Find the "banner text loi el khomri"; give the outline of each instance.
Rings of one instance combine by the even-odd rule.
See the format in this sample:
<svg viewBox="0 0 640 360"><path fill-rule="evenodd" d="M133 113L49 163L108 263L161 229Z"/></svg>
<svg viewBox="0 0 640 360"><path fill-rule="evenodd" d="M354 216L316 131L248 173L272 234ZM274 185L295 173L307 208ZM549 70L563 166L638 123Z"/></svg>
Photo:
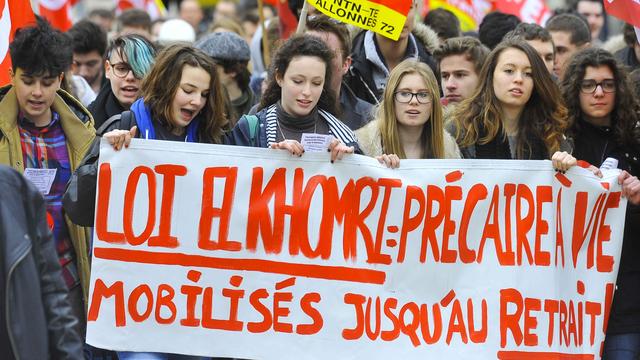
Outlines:
<svg viewBox="0 0 640 360"><path fill-rule="evenodd" d="M354 155L330 164L327 154L306 154L300 158L278 150L141 140L134 140L130 148L116 153L103 142L100 161L87 341L99 348L255 359L436 359L599 359L620 257L626 200L621 197L615 171L607 171L601 180L579 167L558 175L547 161L402 160L401 169L387 169L370 158Z"/></svg>

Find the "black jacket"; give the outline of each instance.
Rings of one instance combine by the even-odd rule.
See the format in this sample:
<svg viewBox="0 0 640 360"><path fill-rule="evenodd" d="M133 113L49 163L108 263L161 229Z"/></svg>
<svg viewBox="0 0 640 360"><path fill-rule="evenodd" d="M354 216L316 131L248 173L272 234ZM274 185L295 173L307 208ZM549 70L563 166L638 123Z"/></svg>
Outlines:
<svg viewBox="0 0 640 360"><path fill-rule="evenodd" d="M113 92L109 81L106 81L101 88L96 98L87 108L94 118L94 127L97 129L108 119L115 115L119 114L126 110L118 101Z"/></svg>
<svg viewBox="0 0 640 360"><path fill-rule="evenodd" d="M98 135L94 140L81 163L71 177L67 185L67 188L63 197L63 207L67 215L73 223L83 226L90 227L94 226L95 202L97 182L98 165L100 150L100 142L102 136L112 130L119 129L129 129L137 124L134 115L131 111L124 111L104 121L101 126L97 127L96 134ZM140 137L140 132L138 132L136 137Z"/></svg>
<svg viewBox="0 0 640 360"><path fill-rule="evenodd" d="M344 80L353 91L357 97L372 104L377 104L382 96L383 90L376 86L374 78L374 70L377 66L367 59L365 51L365 38L367 31L361 31L353 40L352 59L352 63L350 68L346 75ZM437 73L436 62L432 55L433 51L439 46L439 41L436 33L427 26L417 23L411 36L415 41L416 48L413 47L413 43L410 39L405 58L413 57L416 53L419 60L429 65L435 74Z"/></svg>
<svg viewBox="0 0 640 360"><path fill-rule="evenodd" d="M2 271L4 287L0 288L0 295L5 306L1 309L4 321L2 335L7 333L12 355L3 349L0 357L20 359L83 359L82 339L74 330L77 319L73 317L67 298L67 289L62 276L52 234L47 226L45 201L32 184L15 171L5 166L0 166L0 236L0 242L3 267Z"/></svg>
<svg viewBox="0 0 640 360"><path fill-rule="evenodd" d="M101 137L110 131L117 129L130 129L137 124L135 114L131 111L126 110L111 117L104 122L101 126L96 129L96 137L90 147L82 161L69 180L63 199L63 207L67 215L73 223L83 226L90 227L94 225L95 206L98 166L100 151L100 145ZM167 140L162 138L158 130L156 135L158 140ZM137 131L136 138L142 138L141 131Z"/></svg>
<svg viewBox="0 0 640 360"><path fill-rule="evenodd" d="M339 101L342 113L340 114L339 119L352 130L354 131L369 123L373 118L373 105L357 97L354 92L350 89L348 85L343 82L340 93Z"/></svg>
<svg viewBox="0 0 640 360"><path fill-rule="evenodd" d="M632 72L632 71L640 68L640 61L636 57L633 47L628 46L615 53L615 57L627 67L627 72Z"/></svg>
<svg viewBox="0 0 640 360"><path fill-rule="evenodd" d="M640 256L640 207L629 204L627 207L622 251L616 287L607 330L607 334L632 333L640 333L640 261L637 260ZM640 149L636 146L627 146L616 140L612 129L600 128L580 120L580 130L572 136L575 148L573 155L578 159L586 161L598 168L607 157L615 158L619 161L618 168L628 171L631 175L640 176Z"/></svg>

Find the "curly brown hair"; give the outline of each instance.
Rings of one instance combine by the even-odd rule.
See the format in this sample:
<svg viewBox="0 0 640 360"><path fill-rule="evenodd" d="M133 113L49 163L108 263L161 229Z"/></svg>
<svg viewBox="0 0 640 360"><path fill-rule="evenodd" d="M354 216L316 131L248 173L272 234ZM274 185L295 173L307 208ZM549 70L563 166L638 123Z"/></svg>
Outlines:
<svg viewBox="0 0 640 360"><path fill-rule="evenodd" d="M521 39L504 40L489 54L480 74L480 83L472 96L461 103L455 111L453 117L456 122L456 140L461 147L468 147L477 144L487 144L499 136L506 137L499 101L494 93L493 78L500 54L507 49L513 48L525 53L532 67L532 75L534 86L532 94L529 100L526 104L518 122L518 141L516 152L518 159L523 159L526 153L530 154L533 147L533 139L540 139L544 144L549 156L559 150L564 137L563 134L568 126L567 117L567 110L562 101L560 90L551 77L542 60L533 47Z"/></svg>
<svg viewBox="0 0 640 360"><path fill-rule="evenodd" d="M309 35L295 35L286 41L278 50L274 56L269 73L267 81L267 88L261 98L259 110L267 107L278 102L281 98L281 88L275 80L276 76L283 77L292 59L299 56L307 56L320 58L325 64L325 76L324 87L318 103L317 107L330 113L336 115L337 113L335 100L336 96L330 88L329 80L332 74L331 65L333 54L322 40L316 37Z"/></svg>
<svg viewBox="0 0 640 360"><path fill-rule="evenodd" d="M573 57L566 70L566 75L561 84L562 93L569 111L569 128L567 134L574 137L579 131L583 114L580 104L580 87L588 67L598 67L605 66L609 68L613 74L616 85L614 106L611 115L611 123L614 129L614 136L617 141L627 146L638 146L640 142L640 129L636 126L640 120L640 106L635 97L634 90L629 80L628 74L623 65L619 64L611 53L601 48L589 48L576 53Z"/></svg>

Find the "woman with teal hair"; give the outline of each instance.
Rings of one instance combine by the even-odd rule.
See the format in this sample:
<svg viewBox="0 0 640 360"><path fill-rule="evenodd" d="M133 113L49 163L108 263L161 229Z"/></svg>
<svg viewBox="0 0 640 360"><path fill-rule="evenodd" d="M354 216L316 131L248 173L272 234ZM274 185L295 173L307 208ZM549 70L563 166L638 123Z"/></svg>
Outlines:
<svg viewBox="0 0 640 360"><path fill-rule="evenodd" d="M89 105L88 109L94 118L96 129L99 129L102 124L111 117L129 109L131 105L139 96L139 91L142 80L149 71L154 63L156 52L154 45L141 36L132 34L116 38L110 45L105 55L105 77L109 81L105 81L94 102Z"/></svg>

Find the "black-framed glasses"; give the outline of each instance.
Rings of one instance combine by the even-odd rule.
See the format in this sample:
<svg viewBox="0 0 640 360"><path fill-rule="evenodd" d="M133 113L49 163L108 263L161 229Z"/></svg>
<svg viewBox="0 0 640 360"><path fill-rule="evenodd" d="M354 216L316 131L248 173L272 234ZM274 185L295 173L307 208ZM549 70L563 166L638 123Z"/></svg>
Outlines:
<svg viewBox="0 0 640 360"><path fill-rule="evenodd" d="M616 83L614 79L605 79L604 81L598 82L594 80L583 80L580 85L580 91L587 94L591 94L595 92L599 85L604 93L612 93L616 91Z"/></svg>
<svg viewBox="0 0 640 360"><path fill-rule="evenodd" d="M432 100L432 95L428 92L420 92L414 93L406 91L398 91L394 93L394 99L400 103L410 103L415 95L416 100L421 104L429 104Z"/></svg>
<svg viewBox="0 0 640 360"><path fill-rule="evenodd" d="M111 64L111 68L113 69L113 73L118 77L123 78L125 78L131 70L135 78L135 72L133 72L133 70L130 65L124 62L119 62L121 63Z"/></svg>

